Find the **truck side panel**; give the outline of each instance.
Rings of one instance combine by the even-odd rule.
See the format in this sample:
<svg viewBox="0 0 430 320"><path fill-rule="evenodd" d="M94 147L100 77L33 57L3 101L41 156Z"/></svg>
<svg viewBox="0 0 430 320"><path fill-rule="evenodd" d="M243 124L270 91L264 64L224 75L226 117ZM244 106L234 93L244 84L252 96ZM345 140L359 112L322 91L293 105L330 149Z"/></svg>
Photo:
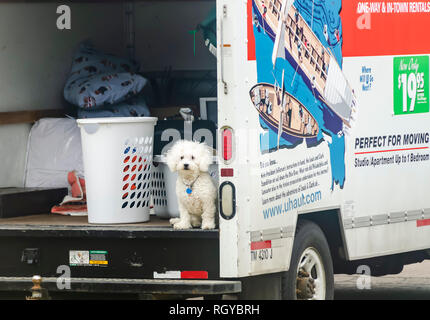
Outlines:
<svg viewBox="0 0 430 320"><path fill-rule="evenodd" d="M367 45L360 33L366 30L366 15L359 16L356 11L359 2L331 1L313 6L307 0L279 1L250 0L233 4L218 0L218 86L220 128L227 126L234 129L234 161L220 164L221 169L233 167L235 176L221 179L233 182L236 188L236 216L229 220L221 218L221 276L242 276L288 270L297 219L298 215L335 209L340 211L347 256L351 260L430 248L430 205L423 191L428 189L430 166L428 121L429 107L429 56L422 51L421 45L410 43L408 56L394 34L389 33L363 54L360 48ZM370 15L379 21L370 28L378 38L387 22L394 31L409 21L422 33L424 11L414 9L407 15ZM365 23L358 29L359 22Z"/></svg>

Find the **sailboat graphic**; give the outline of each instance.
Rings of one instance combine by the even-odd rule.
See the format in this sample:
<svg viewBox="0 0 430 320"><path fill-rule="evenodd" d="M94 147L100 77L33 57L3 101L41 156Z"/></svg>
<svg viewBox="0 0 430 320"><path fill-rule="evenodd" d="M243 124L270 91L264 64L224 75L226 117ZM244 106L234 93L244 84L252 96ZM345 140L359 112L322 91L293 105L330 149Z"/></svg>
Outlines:
<svg viewBox="0 0 430 320"><path fill-rule="evenodd" d="M321 42L294 6L294 0L252 0L255 15L254 19L264 28L264 32L274 41L274 47L272 61L275 67L277 57L285 58L301 76L306 84L312 91L315 97L341 118L344 124L349 128L356 101L354 92L346 79L334 56Z"/></svg>
<svg viewBox="0 0 430 320"><path fill-rule="evenodd" d="M278 133L278 149L279 147L279 138L281 137L288 141L293 140L290 138L315 138L319 131L319 127L315 119L303 104L299 102L296 98L283 90L271 84L263 83L259 83L250 90L250 98L264 123L272 130Z"/></svg>

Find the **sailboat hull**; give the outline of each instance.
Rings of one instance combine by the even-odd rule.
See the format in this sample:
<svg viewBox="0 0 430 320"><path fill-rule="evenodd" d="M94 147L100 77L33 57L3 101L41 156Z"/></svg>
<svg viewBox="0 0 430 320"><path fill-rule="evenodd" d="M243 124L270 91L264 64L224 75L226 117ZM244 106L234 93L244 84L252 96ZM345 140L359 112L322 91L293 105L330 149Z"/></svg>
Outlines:
<svg viewBox="0 0 430 320"><path fill-rule="evenodd" d="M278 91L273 85L265 83L261 83L254 86L250 91L250 98L264 123L272 130L277 133L279 129L280 120L282 116L282 129L281 137L294 144L302 139L309 139L316 138L319 131L318 123L306 107L286 91L282 100L280 89ZM284 102L284 107L281 106L283 100Z"/></svg>

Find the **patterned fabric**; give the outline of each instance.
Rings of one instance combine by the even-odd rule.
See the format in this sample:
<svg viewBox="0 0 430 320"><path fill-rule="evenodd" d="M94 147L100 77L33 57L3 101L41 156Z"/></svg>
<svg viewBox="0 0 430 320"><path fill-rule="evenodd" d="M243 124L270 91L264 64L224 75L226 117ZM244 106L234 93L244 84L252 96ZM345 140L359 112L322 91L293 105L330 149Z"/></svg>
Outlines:
<svg viewBox="0 0 430 320"><path fill-rule="evenodd" d="M148 107L142 97L138 97L140 98L135 98L130 101L124 102L114 105L95 110L83 109L78 109L78 119L89 118L117 117L145 117L150 116L150 112Z"/></svg>
<svg viewBox="0 0 430 320"><path fill-rule="evenodd" d="M66 100L72 104L84 109L98 109L108 105L112 105L123 101L139 93L145 85L147 80L141 76L136 74L140 66L135 62L115 56L102 53L84 44L75 56L73 61L71 73L64 89L64 96Z"/></svg>
<svg viewBox="0 0 430 320"><path fill-rule="evenodd" d="M108 73L104 74L98 74L74 80L67 84L65 90L64 94L67 101L81 108L88 109L94 109L103 107L103 106L115 104L123 101L139 93L143 88L147 81L146 79L138 75L129 73Z"/></svg>
<svg viewBox="0 0 430 320"><path fill-rule="evenodd" d="M106 54L98 50L94 49L91 45L84 43L80 47L73 60L72 64L71 73L68 80L71 81L96 74L111 73L121 73L125 72L134 73L138 72L140 67L138 63L130 60L112 55Z"/></svg>

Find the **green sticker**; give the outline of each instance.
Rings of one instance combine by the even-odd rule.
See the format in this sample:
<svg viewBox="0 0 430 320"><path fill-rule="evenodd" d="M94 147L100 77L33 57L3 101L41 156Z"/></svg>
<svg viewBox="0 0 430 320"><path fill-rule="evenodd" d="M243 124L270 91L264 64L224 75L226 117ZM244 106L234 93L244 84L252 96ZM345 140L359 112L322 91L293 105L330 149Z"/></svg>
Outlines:
<svg viewBox="0 0 430 320"><path fill-rule="evenodd" d="M429 113L429 56L408 56L406 57L398 57L394 58L393 74L394 76L393 82L394 86L393 90L394 94L394 114L399 115L421 113Z"/></svg>
<svg viewBox="0 0 430 320"><path fill-rule="evenodd" d="M104 267L109 265L108 256L108 252L104 250L69 250L69 265L77 267L78 266L97 266Z"/></svg>

